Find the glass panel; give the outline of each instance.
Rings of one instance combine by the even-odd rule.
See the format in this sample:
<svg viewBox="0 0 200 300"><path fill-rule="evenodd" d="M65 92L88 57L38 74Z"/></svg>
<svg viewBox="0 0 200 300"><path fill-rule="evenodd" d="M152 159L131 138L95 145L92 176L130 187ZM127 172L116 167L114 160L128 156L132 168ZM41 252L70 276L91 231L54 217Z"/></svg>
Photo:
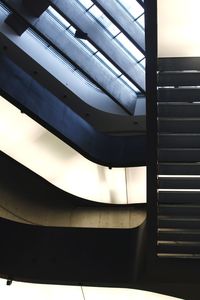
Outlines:
<svg viewBox="0 0 200 300"><path fill-rule="evenodd" d="M111 22L96 5L93 5L88 11L97 21L101 23L103 28L110 32L112 36L117 35L113 42L119 43L119 45L125 52L127 54L136 61L142 61L138 63L140 63L142 67L145 67L145 63L144 56L133 44L120 30ZM122 74L120 70L113 65L100 51L87 40L76 39L77 45L84 48L87 52L95 55L99 60L99 61L116 75L116 77L120 77L120 80L136 92L140 92L139 91L136 86L132 83ZM48 11L52 18L60 24L65 28L67 28L70 33L74 36L76 31L76 29L64 18L54 9L51 7L49 7ZM85 1L75 0L86 6L86 3L89 7L92 5L91 1Z"/></svg>
<svg viewBox="0 0 200 300"><path fill-rule="evenodd" d="M139 89L131 82L130 81L128 78L123 75L119 78L123 81L123 82L133 90L136 92L139 92Z"/></svg>
<svg viewBox="0 0 200 300"><path fill-rule="evenodd" d="M121 74L121 73L108 59L103 55L99 52L97 52L95 56L98 57L101 62L103 62L104 66L105 65L117 75L115 76L120 76Z"/></svg>
<svg viewBox="0 0 200 300"><path fill-rule="evenodd" d="M140 63L145 69L146 66L146 59L144 58Z"/></svg>
<svg viewBox="0 0 200 300"><path fill-rule="evenodd" d="M94 5L89 11L92 15L96 19L103 25L103 27L107 29L112 35L113 36L117 35L120 31L111 21L106 15L101 12L101 10Z"/></svg>
<svg viewBox="0 0 200 300"><path fill-rule="evenodd" d="M145 26L145 19L144 14L140 16L137 20L137 21L142 27L143 29Z"/></svg>
<svg viewBox="0 0 200 300"><path fill-rule="evenodd" d="M89 50L90 50L92 54L93 52L93 54L98 51L89 41L85 40L81 40L81 41L88 49Z"/></svg>
<svg viewBox="0 0 200 300"><path fill-rule="evenodd" d="M117 0L129 13L130 14L134 17L134 19L138 18L144 11L144 10L140 4L135 0Z"/></svg>
<svg viewBox="0 0 200 300"><path fill-rule="evenodd" d="M57 21L64 27L68 28L70 25L70 23L56 11L53 7L49 6L49 8L47 10L48 13L55 18L56 18Z"/></svg>
<svg viewBox="0 0 200 300"><path fill-rule="evenodd" d="M95 5L93 5L89 11L96 19L100 19L98 18L102 17L103 14L101 10Z"/></svg>
<svg viewBox="0 0 200 300"><path fill-rule="evenodd" d="M143 54L139 51L137 47L135 47L133 43L122 33L120 33L120 31L102 12L98 7L94 5L89 11L95 19L97 19L103 26L108 32L110 32L113 37L117 35L116 40L117 41L118 41L121 47L133 58L137 61L141 60L143 58ZM138 5L141 7L139 4ZM143 12L143 7L142 10Z"/></svg>
<svg viewBox="0 0 200 300"><path fill-rule="evenodd" d="M142 59L143 57L143 55L133 44L123 33L120 33L116 38L116 39L122 46L127 53L133 57L138 61Z"/></svg>
<svg viewBox="0 0 200 300"><path fill-rule="evenodd" d="M30 28L26 30L31 34L33 38L38 40L45 48L48 48L48 52L49 51L55 55L55 56L72 70L76 69L76 67L72 64L63 56L52 46L49 45L49 43L34 31L32 31L34 30Z"/></svg>
<svg viewBox="0 0 200 300"><path fill-rule="evenodd" d="M90 0L77 0L87 9L93 5L93 2Z"/></svg>
<svg viewBox="0 0 200 300"><path fill-rule="evenodd" d="M119 34L120 32L120 31L113 23L109 23L111 24L107 27L107 30L113 35L111 36L115 36Z"/></svg>
<svg viewBox="0 0 200 300"><path fill-rule="evenodd" d="M71 25L68 30L69 30L70 33L72 33L72 35L75 35L76 29Z"/></svg>

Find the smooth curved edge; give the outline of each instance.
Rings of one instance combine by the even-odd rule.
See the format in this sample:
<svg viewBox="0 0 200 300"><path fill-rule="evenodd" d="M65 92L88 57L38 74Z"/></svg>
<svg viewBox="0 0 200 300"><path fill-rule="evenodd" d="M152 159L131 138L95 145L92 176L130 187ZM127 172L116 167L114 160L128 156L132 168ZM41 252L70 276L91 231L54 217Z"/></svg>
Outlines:
<svg viewBox="0 0 200 300"><path fill-rule="evenodd" d="M24 224L0 218L0 223L1 237L3 242L0 248L0 273L1 277L25 281L47 283L70 283L77 284L78 282L93 283L117 284L132 279L132 266L137 274L138 262L135 262L139 254L143 258L140 248L144 236L143 232L145 223L135 228L128 229L104 228L76 228L32 225ZM50 205L54 204L56 208L58 203L68 199L68 208L71 200L71 205L76 206L79 200L84 207L84 201L75 198L60 191L31 172L13 160L3 155L1 162L2 170L0 184L0 191L4 197L8 196L8 201L10 193L16 198L26 197L26 201L30 203L34 200L41 203L45 201ZM103 206L98 204L97 208ZM9 191L9 195L5 193ZM123 257L123 264L121 260Z"/></svg>
<svg viewBox="0 0 200 300"><path fill-rule="evenodd" d="M37 83L37 82L18 67L14 63L4 56L1 56L0 63L2 71L0 75L1 80L0 85L1 94L8 100L39 123L45 127L87 158L96 163L113 167L138 166L142 166L146 165L146 135L124 136L113 136L98 132L93 128L84 120L48 91Z"/></svg>
<svg viewBox="0 0 200 300"><path fill-rule="evenodd" d="M82 227L105 228L133 228L138 226L143 222L146 217L146 203L138 204L114 204L100 203L75 196L58 188L43 178L19 163L4 153L0 151L0 163L2 172L0 174L0 192L1 196L0 207L0 216L12 220L34 225L64 227Z"/></svg>

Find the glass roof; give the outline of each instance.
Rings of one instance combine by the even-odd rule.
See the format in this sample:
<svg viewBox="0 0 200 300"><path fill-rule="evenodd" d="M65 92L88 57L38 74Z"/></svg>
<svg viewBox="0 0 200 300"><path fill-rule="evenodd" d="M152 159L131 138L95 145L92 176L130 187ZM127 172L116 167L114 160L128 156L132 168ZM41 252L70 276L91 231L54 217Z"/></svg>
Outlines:
<svg viewBox="0 0 200 300"><path fill-rule="evenodd" d="M91 5L93 6L89 7L86 11L92 15L102 26L108 33L112 35L114 41L118 42L119 46L125 51L125 53L132 57L135 61L140 61L143 56L144 56L141 52L120 30L96 5ZM142 14L144 14L144 9L139 5L137 1L131 2L130 0L126 0L129 4L126 8L131 7L131 11L133 10L135 11L135 15L138 19L138 23L143 27L144 19Z"/></svg>
<svg viewBox="0 0 200 300"><path fill-rule="evenodd" d="M117 42L125 52L127 54L132 57L135 61L139 62L144 56L124 34L107 18L97 6L90 3L93 1L86 1L82 0L81 2L87 10L91 14L99 21L100 21L104 28L109 31L109 32L113 37L113 41ZM133 90L138 93L139 89L115 66L110 60L106 58L104 54L100 51L89 41L85 39L76 39L77 43L78 44L85 47L85 50L89 51L93 55L98 58L98 60L118 77L127 86ZM48 7L48 12L54 19L57 22L62 26L74 36L76 32L76 29L51 6ZM143 64L140 65L143 66Z"/></svg>
<svg viewBox="0 0 200 300"><path fill-rule="evenodd" d="M91 7L91 6L95 4L90 0L79 0L80 3L87 9Z"/></svg>
<svg viewBox="0 0 200 300"><path fill-rule="evenodd" d="M88 10L93 17L100 22L107 31L113 36L114 36L120 33L120 31L111 21L96 5L94 5Z"/></svg>
<svg viewBox="0 0 200 300"><path fill-rule="evenodd" d="M137 93L141 93L136 85L133 79L132 81L130 75L127 76L126 70L119 66L119 62L112 61L112 55L111 57L105 53L105 48L102 52L101 46L95 44L92 39L82 39L76 37L76 33L79 28L75 28L76 25L71 23L70 18L68 18L67 13L61 15L62 12L57 10L56 6L53 7L49 6L47 12L57 26L61 26L65 31L66 34L70 34L74 39L76 46L84 49L87 53L96 58L103 68L107 68L108 72L112 72L115 76L115 79L120 81L125 87L127 90L127 87ZM91 0L75 0L74 10L79 5L83 11L83 13L94 20L99 27L99 23L102 29L109 38L110 43L114 43L115 47L119 53L124 53L125 56L129 57L130 63L132 60L133 66L138 63L144 71L145 65L145 59L144 55L121 30L117 23L114 24L112 20ZM131 16L134 22L136 22L144 28L144 8L135 0L115 0L120 4L118 9L121 9ZM79 74L84 73L83 78L87 75L81 66L77 65L75 61L67 60L64 54L62 58L62 51L57 51L57 45L54 50L54 44L47 41L47 43L49 50L55 52L55 55L64 60L73 68L73 62L74 64L74 70L79 72ZM46 36L42 34L41 39L46 40ZM40 34L38 30L36 35L40 38ZM90 74L86 80L90 81ZM30 29L34 32L34 28Z"/></svg>
<svg viewBox="0 0 200 300"><path fill-rule="evenodd" d="M144 10L140 4L135 0L116 0L117 2L121 4L126 11L134 18L132 19L137 19L143 12L144 14Z"/></svg>
<svg viewBox="0 0 200 300"><path fill-rule="evenodd" d="M143 29L145 26L145 18L143 13L136 21L142 26Z"/></svg>
<svg viewBox="0 0 200 300"><path fill-rule="evenodd" d="M136 61L140 61L143 57L144 56L134 44L121 32L115 39L117 40L126 53L136 60Z"/></svg>

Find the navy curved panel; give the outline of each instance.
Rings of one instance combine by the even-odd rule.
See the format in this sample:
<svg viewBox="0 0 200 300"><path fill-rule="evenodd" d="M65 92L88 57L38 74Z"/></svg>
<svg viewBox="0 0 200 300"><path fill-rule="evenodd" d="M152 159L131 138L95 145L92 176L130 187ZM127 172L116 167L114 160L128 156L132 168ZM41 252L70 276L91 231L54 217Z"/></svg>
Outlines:
<svg viewBox="0 0 200 300"><path fill-rule="evenodd" d="M1 55L0 60L1 73L0 74L0 90L2 95L8 100L23 111L71 146L87 158L99 164L114 167L141 166L146 165L146 135L144 134L128 136L113 136L99 132L68 107L51 93L32 78L5 56Z"/></svg>

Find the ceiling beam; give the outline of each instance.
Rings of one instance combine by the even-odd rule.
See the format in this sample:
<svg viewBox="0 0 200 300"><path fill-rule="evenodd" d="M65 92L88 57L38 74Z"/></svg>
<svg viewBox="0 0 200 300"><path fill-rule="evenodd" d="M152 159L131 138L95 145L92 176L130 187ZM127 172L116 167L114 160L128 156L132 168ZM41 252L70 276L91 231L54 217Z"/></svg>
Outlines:
<svg viewBox="0 0 200 300"><path fill-rule="evenodd" d="M65 18L72 24L75 28L87 33L88 40L94 44L97 49L103 53L106 57L108 59L135 85L143 94L145 90L145 72L143 68L127 54L124 51L117 42L114 41L112 36L106 33L106 32L102 27L102 25L90 17L88 13L84 13L84 11L80 4L72 0L65 1L59 0L51 0L51 5Z"/></svg>

